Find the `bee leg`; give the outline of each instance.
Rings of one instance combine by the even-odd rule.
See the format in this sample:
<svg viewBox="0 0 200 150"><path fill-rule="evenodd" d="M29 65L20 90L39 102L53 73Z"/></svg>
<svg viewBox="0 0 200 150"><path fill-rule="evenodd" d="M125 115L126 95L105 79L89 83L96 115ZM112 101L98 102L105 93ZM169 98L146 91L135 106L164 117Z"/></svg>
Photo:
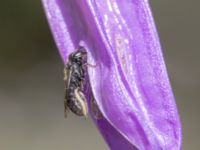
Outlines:
<svg viewBox="0 0 200 150"><path fill-rule="evenodd" d="M82 108L82 112L85 117L86 120L88 113L88 107L86 101L86 99L83 93L81 93L83 92L78 89L80 88L76 88L75 91L75 96L77 100L80 104Z"/></svg>
<svg viewBox="0 0 200 150"><path fill-rule="evenodd" d="M64 68L64 81L67 81L67 70L68 69Z"/></svg>
<svg viewBox="0 0 200 150"><path fill-rule="evenodd" d="M92 64L86 63L82 65L86 66L91 67L93 68L96 68L97 66L97 64Z"/></svg>
<svg viewBox="0 0 200 150"><path fill-rule="evenodd" d="M64 104L64 115L66 119L67 117L67 115L69 111L69 109L67 105L67 101L65 99Z"/></svg>
<svg viewBox="0 0 200 150"><path fill-rule="evenodd" d="M67 64L64 68L64 81L67 81L68 75L69 66Z"/></svg>
<svg viewBox="0 0 200 150"><path fill-rule="evenodd" d="M94 117L95 117L96 120L102 119L103 117L103 116L100 110L99 109L99 108L95 99L94 100L94 96L92 95L91 99L90 103L91 101L90 107L91 105L91 112L92 112Z"/></svg>

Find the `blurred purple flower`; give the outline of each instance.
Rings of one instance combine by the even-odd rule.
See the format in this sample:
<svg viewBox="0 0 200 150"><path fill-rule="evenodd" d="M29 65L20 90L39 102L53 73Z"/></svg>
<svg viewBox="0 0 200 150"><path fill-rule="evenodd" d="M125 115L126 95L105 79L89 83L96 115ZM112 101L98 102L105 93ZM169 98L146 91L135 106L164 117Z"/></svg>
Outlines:
<svg viewBox="0 0 200 150"><path fill-rule="evenodd" d="M88 68L89 80L90 80L92 92L97 104L92 100L88 101L90 112L94 120L109 146L113 150L132 150L136 149L143 150L181 150L181 127L179 117L177 111L175 102L168 78L157 34L148 2L147 0L42 0L51 29L63 60L66 63L69 54L81 45L87 49L88 53L88 62L91 64L97 64L96 68Z"/></svg>

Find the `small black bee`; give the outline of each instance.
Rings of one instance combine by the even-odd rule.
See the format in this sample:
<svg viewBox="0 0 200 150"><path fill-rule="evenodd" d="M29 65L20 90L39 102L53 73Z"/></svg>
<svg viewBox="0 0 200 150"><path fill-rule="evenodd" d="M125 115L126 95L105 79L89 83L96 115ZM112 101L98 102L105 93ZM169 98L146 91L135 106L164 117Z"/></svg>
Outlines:
<svg viewBox="0 0 200 150"><path fill-rule="evenodd" d="M65 65L64 72L65 89L65 99L64 103L65 111L65 117L67 113L68 108L69 109L74 113L79 116L84 116L86 117L88 113L88 108L86 103L86 99L83 93L84 87L85 74L87 61L87 53L85 49L86 48L80 47L77 50L69 55L69 59L67 64Z"/></svg>

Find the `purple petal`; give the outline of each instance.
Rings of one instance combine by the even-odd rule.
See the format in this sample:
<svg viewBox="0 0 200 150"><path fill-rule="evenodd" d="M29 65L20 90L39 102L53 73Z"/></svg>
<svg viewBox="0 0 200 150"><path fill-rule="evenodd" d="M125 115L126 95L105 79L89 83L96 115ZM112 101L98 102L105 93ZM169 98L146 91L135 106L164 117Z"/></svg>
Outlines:
<svg viewBox="0 0 200 150"><path fill-rule="evenodd" d="M65 63L68 55L80 45L84 46L88 51L88 62L91 64L97 64L97 68L92 68L88 67L88 71L93 94L99 108L103 116L101 119L97 119L92 115L101 132L109 144L110 148L114 150L119 149L131 150L136 148L142 150L177 150L181 149L181 127L174 98L168 78L159 42L147 0L87 0L83 1L77 0L43 0L44 6L49 23L61 55ZM118 141L115 144L114 140Z"/></svg>

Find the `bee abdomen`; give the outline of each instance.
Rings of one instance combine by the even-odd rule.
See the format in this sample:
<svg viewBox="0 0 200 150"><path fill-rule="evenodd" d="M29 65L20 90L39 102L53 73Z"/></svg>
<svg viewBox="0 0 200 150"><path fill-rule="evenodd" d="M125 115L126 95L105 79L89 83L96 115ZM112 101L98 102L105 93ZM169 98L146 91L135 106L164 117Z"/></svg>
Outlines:
<svg viewBox="0 0 200 150"><path fill-rule="evenodd" d="M79 116L83 116L83 113L81 105L75 98L74 96L72 99L71 97L71 99L67 101L67 105L70 110L74 113Z"/></svg>

